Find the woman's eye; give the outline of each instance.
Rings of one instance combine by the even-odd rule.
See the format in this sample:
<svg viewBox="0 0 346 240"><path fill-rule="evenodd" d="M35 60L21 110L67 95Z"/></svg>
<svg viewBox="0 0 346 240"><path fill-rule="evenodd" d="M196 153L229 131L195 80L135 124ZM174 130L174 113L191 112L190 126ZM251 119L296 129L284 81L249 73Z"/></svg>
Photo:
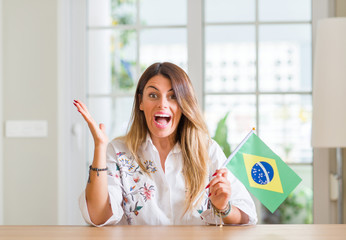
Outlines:
<svg viewBox="0 0 346 240"><path fill-rule="evenodd" d="M157 98L157 95L153 93L150 93L149 96L151 98Z"/></svg>
<svg viewBox="0 0 346 240"><path fill-rule="evenodd" d="M173 94L172 96L171 94L171 99L177 99L175 94Z"/></svg>

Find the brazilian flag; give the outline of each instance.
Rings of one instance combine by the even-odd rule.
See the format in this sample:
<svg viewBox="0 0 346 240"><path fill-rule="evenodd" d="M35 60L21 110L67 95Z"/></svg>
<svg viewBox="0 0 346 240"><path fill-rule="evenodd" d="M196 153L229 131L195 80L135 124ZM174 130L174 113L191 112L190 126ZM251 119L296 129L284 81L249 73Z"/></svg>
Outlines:
<svg viewBox="0 0 346 240"><path fill-rule="evenodd" d="M273 213L280 205L302 180L289 166L282 161L280 157L273 152L252 130L238 147L234 151L228 159L228 161L224 164L244 185L259 201Z"/></svg>

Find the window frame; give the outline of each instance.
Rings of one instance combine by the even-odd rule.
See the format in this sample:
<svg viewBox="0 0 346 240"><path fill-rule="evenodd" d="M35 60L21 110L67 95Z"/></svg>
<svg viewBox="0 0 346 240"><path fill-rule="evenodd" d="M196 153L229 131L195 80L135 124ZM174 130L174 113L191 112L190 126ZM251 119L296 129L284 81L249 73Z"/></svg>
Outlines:
<svg viewBox="0 0 346 240"><path fill-rule="evenodd" d="M58 4L58 101L57 112L58 110L58 127L61 131L58 131L58 164L57 168L58 174L58 225L81 225L86 224L82 218L80 212L78 205L78 198L85 187L87 176L87 168L85 165L86 153L86 137L88 133L83 119L77 113L75 108L72 103L74 99L85 100L85 89L86 83L85 79L86 63L86 27L86 0L59 0Z"/></svg>

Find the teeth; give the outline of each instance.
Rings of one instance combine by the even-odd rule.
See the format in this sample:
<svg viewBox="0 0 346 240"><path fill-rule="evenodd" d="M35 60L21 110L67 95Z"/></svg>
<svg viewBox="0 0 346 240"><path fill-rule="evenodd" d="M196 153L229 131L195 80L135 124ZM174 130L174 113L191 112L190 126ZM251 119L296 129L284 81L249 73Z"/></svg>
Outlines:
<svg viewBox="0 0 346 240"><path fill-rule="evenodd" d="M155 117L171 117L169 115L163 114L155 114Z"/></svg>

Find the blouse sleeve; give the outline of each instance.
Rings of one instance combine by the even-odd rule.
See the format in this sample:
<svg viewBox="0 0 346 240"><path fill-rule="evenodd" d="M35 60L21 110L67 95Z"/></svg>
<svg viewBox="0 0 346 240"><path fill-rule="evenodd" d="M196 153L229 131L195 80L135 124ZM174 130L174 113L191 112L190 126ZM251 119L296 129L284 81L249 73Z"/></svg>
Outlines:
<svg viewBox="0 0 346 240"><path fill-rule="evenodd" d="M249 219L248 224L257 224L257 215L255 205L249 193L243 184L228 170L228 177L227 177L231 184L231 197L230 201L231 205L235 206L248 215ZM226 161L226 157L223 152L220 146L212 139L212 143L209 149L209 156L212 162L209 174L212 175L217 169L221 168L222 164ZM209 219L208 222L215 224L215 222L219 222L219 219L211 219L213 214L212 215L210 210L204 214L204 219Z"/></svg>
<svg viewBox="0 0 346 240"><path fill-rule="evenodd" d="M99 225L94 224L91 220L89 214L86 199L85 191L83 191L79 199L79 204L83 218L88 224L99 227L109 225L121 224L125 222L124 216L124 212L122 206L122 191L121 186L122 186L120 178L120 172L117 166L116 156L116 151L114 146L112 142L108 144L107 151L107 168L108 166L107 177L108 185L109 203L110 203L113 215L104 223Z"/></svg>

